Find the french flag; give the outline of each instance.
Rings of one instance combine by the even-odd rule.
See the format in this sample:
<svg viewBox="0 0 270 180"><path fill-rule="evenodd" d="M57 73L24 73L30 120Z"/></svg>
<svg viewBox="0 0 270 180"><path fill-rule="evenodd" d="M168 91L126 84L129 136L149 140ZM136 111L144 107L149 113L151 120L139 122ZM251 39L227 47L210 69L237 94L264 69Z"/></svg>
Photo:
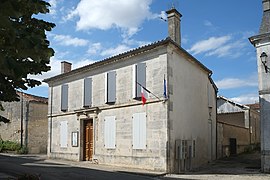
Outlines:
<svg viewBox="0 0 270 180"><path fill-rule="evenodd" d="M141 85L141 95L142 105L144 105L145 104L147 100L144 93L144 89Z"/></svg>

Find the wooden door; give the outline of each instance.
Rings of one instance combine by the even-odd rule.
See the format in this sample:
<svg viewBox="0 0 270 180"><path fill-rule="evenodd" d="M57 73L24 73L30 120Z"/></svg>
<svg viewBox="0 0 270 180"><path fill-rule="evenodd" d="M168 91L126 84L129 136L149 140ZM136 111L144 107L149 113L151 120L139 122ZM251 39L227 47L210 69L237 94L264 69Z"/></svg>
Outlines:
<svg viewBox="0 0 270 180"><path fill-rule="evenodd" d="M86 161L92 160L93 152L93 120L88 120L84 121L84 158L82 158Z"/></svg>

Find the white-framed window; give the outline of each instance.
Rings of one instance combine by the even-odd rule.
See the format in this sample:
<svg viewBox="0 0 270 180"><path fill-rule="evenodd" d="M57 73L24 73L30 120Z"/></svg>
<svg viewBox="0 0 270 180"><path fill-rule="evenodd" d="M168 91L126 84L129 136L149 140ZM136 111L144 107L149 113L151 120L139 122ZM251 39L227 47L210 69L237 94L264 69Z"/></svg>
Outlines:
<svg viewBox="0 0 270 180"><path fill-rule="evenodd" d="M68 122L66 121L61 121L60 124L60 147L65 148L68 146Z"/></svg>
<svg viewBox="0 0 270 180"><path fill-rule="evenodd" d="M115 116L108 116L104 118L104 142L105 148L111 149L115 149L116 145L116 127Z"/></svg>
<svg viewBox="0 0 270 180"><path fill-rule="evenodd" d="M133 117L133 149L146 149L146 113L134 113L132 119Z"/></svg>

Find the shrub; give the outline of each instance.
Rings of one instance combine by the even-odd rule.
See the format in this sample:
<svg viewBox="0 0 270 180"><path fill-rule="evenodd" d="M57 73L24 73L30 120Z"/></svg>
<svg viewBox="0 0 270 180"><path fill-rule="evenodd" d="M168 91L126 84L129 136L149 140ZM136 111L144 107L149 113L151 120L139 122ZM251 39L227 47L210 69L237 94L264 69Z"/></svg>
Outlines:
<svg viewBox="0 0 270 180"><path fill-rule="evenodd" d="M4 141L3 146L4 144L3 150L10 151L18 151L20 148L20 144L15 142L9 141Z"/></svg>
<svg viewBox="0 0 270 180"><path fill-rule="evenodd" d="M1 138L0 141L0 152L9 151L15 151L19 154L27 154L28 152L28 150L26 146L22 146L22 148L19 143L11 141L3 141Z"/></svg>
<svg viewBox="0 0 270 180"><path fill-rule="evenodd" d="M26 146L22 146L18 151L17 149L17 153L20 154L27 154L28 152L28 148Z"/></svg>

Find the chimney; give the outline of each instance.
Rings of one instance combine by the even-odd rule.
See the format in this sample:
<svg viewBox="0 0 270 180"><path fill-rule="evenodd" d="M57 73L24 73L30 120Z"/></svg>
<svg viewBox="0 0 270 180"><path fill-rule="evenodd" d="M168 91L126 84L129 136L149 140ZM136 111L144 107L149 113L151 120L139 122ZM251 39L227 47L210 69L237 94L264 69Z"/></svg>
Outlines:
<svg viewBox="0 0 270 180"><path fill-rule="evenodd" d="M61 64L61 74L66 73L71 71L71 68L72 64L68 62L64 61L62 61Z"/></svg>
<svg viewBox="0 0 270 180"><path fill-rule="evenodd" d="M173 6L173 8L167 11L166 10L168 22L168 33L170 38L179 45L181 46L181 40L180 23L181 20L180 19L182 16Z"/></svg>

